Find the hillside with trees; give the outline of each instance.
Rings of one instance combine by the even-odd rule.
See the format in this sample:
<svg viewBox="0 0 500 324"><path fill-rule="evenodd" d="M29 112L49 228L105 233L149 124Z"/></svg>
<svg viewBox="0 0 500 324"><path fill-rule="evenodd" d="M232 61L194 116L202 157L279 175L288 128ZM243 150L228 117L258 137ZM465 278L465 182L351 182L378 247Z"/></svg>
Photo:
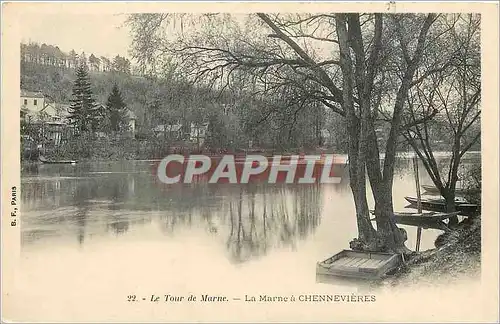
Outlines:
<svg viewBox="0 0 500 324"><path fill-rule="evenodd" d="M78 65L82 63L88 67L89 85L96 102L106 104L114 85L120 90L120 95L124 103L137 117L137 138L145 139L153 137L152 131L157 125L191 124L209 123L209 135L206 141L207 146L225 149L247 148L250 140L254 147L269 148L283 150L300 147L316 147L322 145L324 140L320 132L325 126L325 108L317 103L304 103L287 101L287 93L278 93L273 96L255 96L255 91L245 88L245 79L231 88L217 88L210 85L195 85L185 78L176 74L174 68L168 73L158 76L137 75L129 60L118 55L112 60L92 53L88 57L84 52L78 55L72 50L68 53L62 52L56 45L21 44L21 89L33 91L41 91L50 99L58 103L70 104ZM309 111L305 114L297 112Z"/></svg>

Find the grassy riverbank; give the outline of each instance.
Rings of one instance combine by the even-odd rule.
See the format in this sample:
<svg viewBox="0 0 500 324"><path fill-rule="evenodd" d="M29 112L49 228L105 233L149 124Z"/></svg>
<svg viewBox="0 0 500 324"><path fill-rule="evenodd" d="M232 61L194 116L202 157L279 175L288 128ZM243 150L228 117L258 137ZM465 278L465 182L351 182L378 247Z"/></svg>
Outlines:
<svg viewBox="0 0 500 324"><path fill-rule="evenodd" d="M308 154L334 153L339 154L331 149L315 148L256 148L252 149L248 148L231 148L217 149L206 147L199 147L194 143L186 143L179 141L169 141L161 138L143 139L138 139L126 137L122 138L82 138L84 137L61 144L63 145L46 149L44 156L49 159L56 160L77 160L82 162L105 161L139 160L152 159L160 159L164 157L168 154L213 154L217 155L224 154L242 154L246 153L259 154L270 156L278 154L297 154L301 153Z"/></svg>
<svg viewBox="0 0 500 324"><path fill-rule="evenodd" d="M439 243L439 248L437 248L413 254L396 272L393 276L388 277L383 283L385 285L406 285L417 284L421 285L426 283L433 284L437 282L447 282L455 280L461 280L465 278L479 278L481 270L481 217L476 217L462 221L457 229L449 233L444 234L438 237Z"/></svg>

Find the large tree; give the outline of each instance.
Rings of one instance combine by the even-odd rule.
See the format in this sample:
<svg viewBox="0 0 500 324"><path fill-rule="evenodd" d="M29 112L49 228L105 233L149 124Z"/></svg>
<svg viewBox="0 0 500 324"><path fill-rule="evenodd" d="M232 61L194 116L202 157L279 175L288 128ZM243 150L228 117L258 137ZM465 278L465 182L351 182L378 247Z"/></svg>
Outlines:
<svg viewBox="0 0 500 324"><path fill-rule="evenodd" d="M68 67L74 69L75 69L79 66L78 61L79 63L79 57L77 53L72 49L69 53L68 56Z"/></svg>
<svg viewBox="0 0 500 324"><path fill-rule="evenodd" d="M111 92L108 97L107 102L107 106L106 117L111 131L116 132L127 130L128 124L128 119L127 108L120 91L117 85L114 84Z"/></svg>
<svg viewBox="0 0 500 324"><path fill-rule="evenodd" d="M69 110L69 115L70 123L74 126L78 133L82 133L94 131L98 114L97 106L94 99L86 65L81 64L76 71L76 79L74 83L71 104Z"/></svg>
<svg viewBox="0 0 500 324"><path fill-rule="evenodd" d="M106 57L102 56L101 55L100 59L102 63L102 71L104 72L108 72L112 70L112 64L111 60Z"/></svg>
<svg viewBox="0 0 500 324"><path fill-rule="evenodd" d="M89 64L93 72L94 71L98 71L100 70L99 66L100 67L101 60L92 53L89 57L88 62L89 60Z"/></svg>
<svg viewBox="0 0 500 324"><path fill-rule="evenodd" d="M130 74L131 65L129 60L124 57L117 55L113 60L112 67L114 71L127 74Z"/></svg>
<svg viewBox="0 0 500 324"><path fill-rule="evenodd" d="M392 191L396 150L401 133L406 129L427 120L427 116L404 125L403 114L406 108L409 91L448 64L451 54L447 51L436 53L432 45L445 41L450 29L440 21L447 16L432 14L360 14L356 13L286 14L258 14L243 16L222 14L192 15L155 14L132 15L128 21L133 33L133 55L145 69L151 70L158 57L167 56L176 60L184 76L199 84L208 84L223 90L233 79L234 71L243 71L255 97L265 98L291 88L286 94L297 103L316 101L343 117L347 128L350 182L355 205L359 237L351 243L354 248L403 252L407 250L403 233L397 228L393 215ZM389 134L384 146L379 148L375 125L381 114L390 117ZM375 203L376 231L370 220L367 196L366 174ZM180 20L183 27L176 35L165 37L165 28ZM380 155L381 151L386 153L382 162Z"/></svg>

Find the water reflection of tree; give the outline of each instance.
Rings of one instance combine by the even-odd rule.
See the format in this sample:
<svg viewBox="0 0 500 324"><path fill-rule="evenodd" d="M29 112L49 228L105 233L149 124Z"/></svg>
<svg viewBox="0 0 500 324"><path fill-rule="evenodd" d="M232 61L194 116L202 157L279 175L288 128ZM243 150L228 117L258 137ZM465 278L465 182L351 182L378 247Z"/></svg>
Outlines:
<svg viewBox="0 0 500 324"><path fill-rule="evenodd" d="M130 222L126 219L121 219L115 216L113 217L114 219L109 224L109 228L112 229L115 234L122 234L127 232L129 228L129 224Z"/></svg>
<svg viewBox="0 0 500 324"><path fill-rule="evenodd" d="M236 262L242 262L252 257L265 254L269 248L282 246L295 248L298 239L303 239L318 227L321 215L321 191L319 185L299 185L294 187L289 186L269 187L259 191L257 187L240 188L238 196L229 197L229 213L228 213L230 228L226 246L230 254L231 259Z"/></svg>
<svg viewBox="0 0 500 324"><path fill-rule="evenodd" d="M112 230L116 234L122 234L127 232L129 228L130 218L120 210L123 208L122 203L124 199L130 195L131 185L131 178L133 181L133 176L127 174L127 178L120 177L113 181L109 181L110 185L108 189L107 195L109 195L111 201L108 205L107 220L107 225L108 229Z"/></svg>
<svg viewBox="0 0 500 324"><path fill-rule="evenodd" d="M35 205L31 209L71 206L69 213L61 209L55 212L62 216L57 222L68 222L75 230L79 241L82 245L90 229L101 223L109 231L117 234L127 232L132 224L141 222L139 214L145 214L143 219L157 217L164 232L171 235L182 227L205 226L208 232L227 241L227 246L234 260L244 260L253 255L261 255L266 253L270 247L283 246L294 247L298 240L304 238L319 225L321 203L319 186L254 184L250 185L213 184L201 183L160 187L153 183L149 175L139 174L92 174L76 172L67 175L86 177L82 179L64 179L59 182L39 180L23 184L22 197L24 208L31 202ZM42 225L53 226L55 220L45 220ZM348 186L348 182L343 182L339 185L334 185L336 190L341 187ZM54 200L55 196L60 198L59 203Z"/></svg>
<svg viewBox="0 0 500 324"><path fill-rule="evenodd" d="M412 159L407 157L400 157L395 160L394 171L394 177L398 177L399 179L403 179L413 172L412 165Z"/></svg>
<svg viewBox="0 0 500 324"><path fill-rule="evenodd" d="M160 194L155 198L156 204L156 209L160 214L161 227L165 234L172 235L177 227L191 227L193 223L202 224L210 233L214 234L218 233L220 223L226 221L220 216L226 212L228 205L224 203L224 197L230 196L235 190L235 186L230 184L221 184L193 183L191 184L177 184L168 186L160 187Z"/></svg>
<svg viewBox="0 0 500 324"><path fill-rule="evenodd" d="M89 205L88 200L91 194L91 188L84 183L79 183L79 184L73 194L75 203L76 211L73 216L76 227L77 237L79 244L83 244L85 239L85 235L87 223L88 213L90 209Z"/></svg>
<svg viewBox="0 0 500 324"><path fill-rule="evenodd" d="M400 178L404 178L411 174L413 180L413 166L412 159L407 157L402 157L396 160L395 169L395 176L399 176ZM438 170L441 172L439 173L447 174L449 170L450 157L449 153L444 152L443 156L437 156L435 157ZM480 163L480 157L474 156L471 157L463 158L462 161L459 174L466 172L470 168ZM432 183L427 173L419 161L420 168L425 171L420 171L419 176L424 179L424 183L428 182ZM462 179L463 178L459 178L459 184Z"/></svg>
<svg viewBox="0 0 500 324"><path fill-rule="evenodd" d="M300 202L298 210L300 211L296 219L298 222L297 226L300 238L304 238L309 235L312 231L316 229L319 224L320 220L321 210L322 205L320 199L321 196L320 187L316 185L312 185L302 189L295 193L299 195L298 200L293 200L296 202Z"/></svg>

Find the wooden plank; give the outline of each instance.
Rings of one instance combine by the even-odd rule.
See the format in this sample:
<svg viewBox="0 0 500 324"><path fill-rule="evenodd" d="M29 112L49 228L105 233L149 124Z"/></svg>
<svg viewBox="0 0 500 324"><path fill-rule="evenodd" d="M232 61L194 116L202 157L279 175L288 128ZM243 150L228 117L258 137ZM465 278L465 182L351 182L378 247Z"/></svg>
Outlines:
<svg viewBox="0 0 500 324"><path fill-rule="evenodd" d="M349 261L351 259L347 258L343 258L336 260L333 264L333 265L338 266L343 265Z"/></svg>
<svg viewBox="0 0 500 324"><path fill-rule="evenodd" d="M367 263L369 263L371 259L362 259L362 260L358 265L357 263L357 267L365 267Z"/></svg>
<svg viewBox="0 0 500 324"><path fill-rule="evenodd" d="M350 266L354 267L359 267L366 259L361 258L357 258L355 262Z"/></svg>
<svg viewBox="0 0 500 324"><path fill-rule="evenodd" d="M358 268L367 260L369 259L362 258L358 258L358 259L353 265L353 267L358 267Z"/></svg>
<svg viewBox="0 0 500 324"><path fill-rule="evenodd" d="M367 258L367 254L363 252L348 250L343 250L347 253L345 255L349 257L363 258Z"/></svg>
<svg viewBox="0 0 500 324"><path fill-rule="evenodd" d="M394 256L380 268L381 273L385 273L391 269L397 267L398 265L401 261L401 256L399 255L394 255Z"/></svg>
<svg viewBox="0 0 500 324"><path fill-rule="evenodd" d="M365 259L363 263L358 266L363 267L370 267L370 263L371 265L373 261L373 259Z"/></svg>
<svg viewBox="0 0 500 324"><path fill-rule="evenodd" d="M348 260L341 266L350 266L348 267L352 266L353 263L356 262L357 258L351 257L349 258L345 258Z"/></svg>
<svg viewBox="0 0 500 324"><path fill-rule="evenodd" d="M328 259L322 262L322 263L326 265L330 265L338 261L340 259L329 258L331 259Z"/></svg>
<svg viewBox="0 0 500 324"><path fill-rule="evenodd" d="M378 263L378 260L374 259L368 259L366 263L363 265L364 267L375 268L377 263Z"/></svg>
<svg viewBox="0 0 500 324"><path fill-rule="evenodd" d="M336 261L331 265L337 266L354 267L358 267L362 266L364 267L368 266L371 267L375 267L390 259L384 256L384 259L376 258L369 258L349 257L343 258Z"/></svg>
<svg viewBox="0 0 500 324"><path fill-rule="evenodd" d="M373 253L369 256L373 259L380 260L388 260L391 256L391 254L377 254Z"/></svg>

